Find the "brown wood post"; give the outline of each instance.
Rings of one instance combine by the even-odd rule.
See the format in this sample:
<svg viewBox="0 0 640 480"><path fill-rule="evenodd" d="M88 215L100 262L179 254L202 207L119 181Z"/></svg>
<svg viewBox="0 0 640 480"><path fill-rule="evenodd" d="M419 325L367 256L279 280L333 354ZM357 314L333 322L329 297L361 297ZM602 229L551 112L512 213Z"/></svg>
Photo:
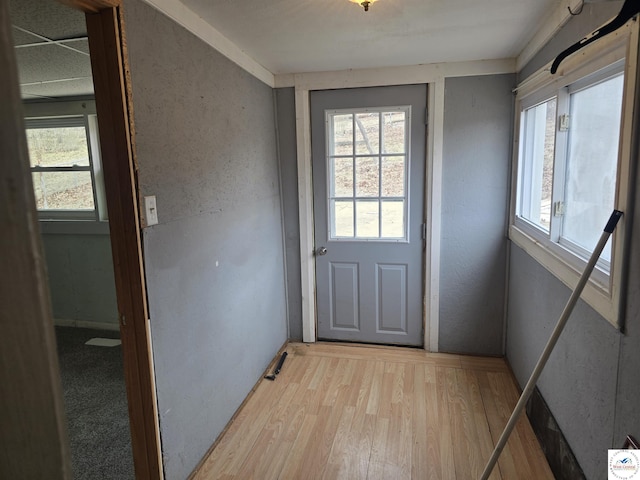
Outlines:
<svg viewBox="0 0 640 480"><path fill-rule="evenodd" d="M125 77L126 57L123 51L123 40L120 19L120 7L98 9L98 13L87 13L86 16L94 84L109 220L125 371L134 463L137 478L161 479L161 466L154 381L147 318L146 292L142 260L141 230L139 220L137 191L131 132L129 94Z"/></svg>
<svg viewBox="0 0 640 480"><path fill-rule="evenodd" d="M32 185L11 31L8 0L0 0L0 141L0 446L0 479L19 479L44 478L54 480L71 478L69 449L48 284Z"/></svg>

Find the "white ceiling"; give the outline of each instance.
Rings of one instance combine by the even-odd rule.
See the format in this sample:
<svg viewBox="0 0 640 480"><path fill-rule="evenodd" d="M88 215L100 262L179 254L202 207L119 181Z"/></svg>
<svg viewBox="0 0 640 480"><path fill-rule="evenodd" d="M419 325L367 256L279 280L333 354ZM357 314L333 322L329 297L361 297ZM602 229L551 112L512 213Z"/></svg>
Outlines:
<svg viewBox="0 0 640 480"><path fill-rule="evenodd" d="M516 58L546 21L559 21L553 16L570 4L575 8L582 0L376 0L366 13L360 5L344 0L142 0L153 5L189 28L210 28L217 40L212 44L229 55L228 41L219 39L220 34L233 43L230 54L237 57L238 48L250 61L239 63L261 78L252 65L259 64L266 75L412 65ZM23 98L38 99L93 94L84 14L60 4L57 0L10 0L14 39L17 57ZM27 47L23 44L46 43L38 35L54 40L72 39L59 43ZM589 4L612 0L584 0Z"/></svg>
<svg viewBox="0 0 640 480"><path fill-rule="evenodd" d="M10 11L13 35L22 98L32 100L51 99L61 97L93 95L93 84L84 14L53 0L10 0Z"/></svg>
<svg viewBox="0 0 640 480"><path fill-rule="evenodd" d="M183 4L211 25L256 61L274 74L307 72L508 58L517 57L549 14L562 0L379 0L365 13L363 7L346 0L183 0Z"/></svg>

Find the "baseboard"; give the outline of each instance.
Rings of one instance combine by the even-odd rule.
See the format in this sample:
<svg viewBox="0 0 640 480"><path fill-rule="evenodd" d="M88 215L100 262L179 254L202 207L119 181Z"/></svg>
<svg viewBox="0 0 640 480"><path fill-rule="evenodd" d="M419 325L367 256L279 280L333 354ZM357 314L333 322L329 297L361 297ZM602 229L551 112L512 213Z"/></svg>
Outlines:
<svg viewBox="0 0 640 480"><path fill-rule="evenodd" d="M526 410L529 421L538 439L552 471L556 479L561 480L582 480L586 478L577 460L538 388L535 388L527 404Z"/></svg>
<svg viewBox="0 0 640 480"><path fill-rule="evenodd" d="M119 323L101 322L94 322L84 321L69 319L62 319L54 318L54 325L57 326L66 327L87 328L91 329L102 330L119 331Z"/></svg>

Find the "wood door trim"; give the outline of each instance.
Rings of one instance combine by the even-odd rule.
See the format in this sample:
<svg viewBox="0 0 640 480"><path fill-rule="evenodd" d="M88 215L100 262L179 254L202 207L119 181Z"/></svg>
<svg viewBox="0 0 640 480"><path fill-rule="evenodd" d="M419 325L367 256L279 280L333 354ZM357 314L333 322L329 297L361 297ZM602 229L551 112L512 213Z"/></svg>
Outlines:
<svg viewBox="0 0 640 480"><path fill-rule="evenodd" d="M136 478L162 479L162 470L157 411L148 319L139 215L136 170L134 163L131 117L130 87L126 77L127 65L121 7L102 7L117 2L91 1L75 1L76 6L91 4L98 9L98 13L86 13L86 17L93 74L96 104L101 140L101 150L105 182L122 344L133 455Z"/></svg>

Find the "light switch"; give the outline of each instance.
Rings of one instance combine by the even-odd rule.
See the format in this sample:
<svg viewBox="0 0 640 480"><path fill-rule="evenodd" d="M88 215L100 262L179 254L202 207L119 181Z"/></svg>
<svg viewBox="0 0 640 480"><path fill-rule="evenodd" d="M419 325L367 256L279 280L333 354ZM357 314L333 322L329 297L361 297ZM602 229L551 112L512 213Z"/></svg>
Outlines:
<svg viewBox="0 0 640 480"><path fill-rule="evenodd" d="M156 196L145 196L146 225L150 226L158 224L158 217L156 203Z"/></svg>

